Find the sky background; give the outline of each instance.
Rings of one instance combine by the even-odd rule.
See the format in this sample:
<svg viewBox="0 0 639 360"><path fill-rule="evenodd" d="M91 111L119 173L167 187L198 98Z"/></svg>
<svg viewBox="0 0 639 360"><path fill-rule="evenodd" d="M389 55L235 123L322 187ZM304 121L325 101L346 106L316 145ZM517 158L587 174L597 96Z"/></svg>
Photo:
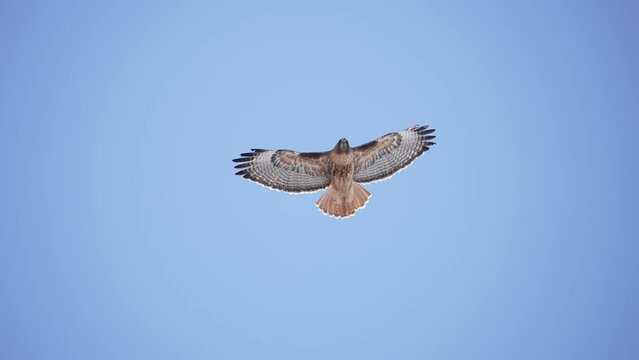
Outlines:
<svg viewBox="0 0 639 360"><path fill-rule="evenodd" d="M2 162L0 219L0 359L636 359L639 355L639 262L637 137L639 133L639 6L633 1L375 2L134 2L3 1L0 7L0 158ZM437 145L403 172L388 181L365 186L373 195L367 207L346 221L323 216L314 205L320 194L294 196L270 191L235 176L231 159L251 148L327 151L343 136L355 145L418 123L437 128Z"/></svg>

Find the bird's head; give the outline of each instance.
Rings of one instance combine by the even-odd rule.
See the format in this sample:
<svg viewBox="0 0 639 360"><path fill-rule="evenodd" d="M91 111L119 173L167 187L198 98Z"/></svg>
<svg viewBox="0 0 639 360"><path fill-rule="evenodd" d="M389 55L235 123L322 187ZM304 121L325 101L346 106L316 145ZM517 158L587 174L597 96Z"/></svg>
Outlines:
<svg viewBox="0 0 639 360"><path fill-rule="evenodd" d="M340 152L346 152L350 150L350 146L347 139L342 137L336 145L334 149Z"/></svg>

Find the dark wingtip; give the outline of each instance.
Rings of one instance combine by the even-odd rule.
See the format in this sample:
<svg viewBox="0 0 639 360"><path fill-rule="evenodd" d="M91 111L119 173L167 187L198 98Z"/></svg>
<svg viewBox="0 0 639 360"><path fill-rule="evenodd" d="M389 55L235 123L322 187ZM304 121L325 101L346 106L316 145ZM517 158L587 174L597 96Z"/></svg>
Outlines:
<svg viewBox="0 0 639 360"><path fill-rule="evenodd" d="M242 157L244 158L239 158L231 160L234 162L248 162L253 160L254 159L250 158Z"/></svg>
<svg viewBox="0 0 639 360"><path fill-rule="evenodd" d="M259 153L267 151L268 150L262 149L252 149L250 150L256 153Z"/></svg>
<svg viewBox="0 0 639 360"><path fill-rule="evenodd" d="M242 170L235 173L235 175L241 176L244 175L248 175L248 171L245 169L246 170Z"/></svg>
<svg viewBox="0 0 639 360"><path fill-rule="evenodd" d="M419 133L417 134L422 135L426 135L434 132L437 129L427 129L429 130L424 129L417 132Z"/></svg>
<svg viewBox="0 0 639 360"><path fill-rule="evenodd" d="M252 164L247 162L248 163L244 163L234 166L234 168L239 169L248 167Z"/></svg>
<svg viewBox="0 0 639 360"><path fill-rule="evenodd" d="M437 137L433 135L430 136L421 136L420 138L423 140L431 140Z"/></svg>
<svg viewBox="0 0 639 360"><path fill-rule="evenodd" d="M255 152L251 152L249 153L241 153L240 156L245 157L253 157L257 154Z"/></svg>

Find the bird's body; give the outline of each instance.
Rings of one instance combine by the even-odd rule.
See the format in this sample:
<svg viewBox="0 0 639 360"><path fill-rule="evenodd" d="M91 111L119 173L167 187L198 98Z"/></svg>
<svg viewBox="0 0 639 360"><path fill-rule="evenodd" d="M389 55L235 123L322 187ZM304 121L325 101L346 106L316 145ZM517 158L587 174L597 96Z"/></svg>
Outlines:
<svg viewBox="0 0 639 360"><path fill-rule="evenodd" d="M338 150L340 142L333 151L329 153L327 163L330 170L331 180L329 187L321 198L316 203L319 208L325 213L338 217L346 217L353 214L365 205L370 194L353 180L354 174L354 159L355 155L350 147L346 150ZM365 190L365 194L362 194L361 190ZM347 141L344 139L339 142Z"/></svg>
<svg viewBox="0 0 639 360"><path fill-rule="evenodd" d="M334 150L329 153L328 158L328 165L330 169L331 179L331 186L337 191L345 193L351 189L351 184L353 180L354 170L354 155L352 149L348 148L343 150L339 149L340 143L347 140L343 139L338 144Z"/></svg>
<svg viewBox="0 0 639 360"><path fill-rule="evenodd" d="M351 148L346 138L341 139L331 151L310 153L303 153L286 150L269 150L255 149L250 153L243 153L241 157L233 161L242 163L235 167L241 169L236 174L273 189L294 193L312 192L328 188L316 204L325 214L340 218L352 216L356 211L364 207L371 194L359 184L386 179L409 164L436 143L430 142L436 136L430 135L435 129L427 130L427 126L420 127L415 126L402 131L388 134L361 146Z"/></svg>

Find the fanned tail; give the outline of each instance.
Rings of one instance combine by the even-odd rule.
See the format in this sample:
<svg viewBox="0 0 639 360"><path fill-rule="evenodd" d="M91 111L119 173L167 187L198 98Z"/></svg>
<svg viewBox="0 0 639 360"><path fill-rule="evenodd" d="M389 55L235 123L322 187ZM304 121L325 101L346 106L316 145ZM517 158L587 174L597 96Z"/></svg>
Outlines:
<svg viewBox="0 0 639 360"><path fill-rule="evenodd" d="M324 193L317 202L316 204L321 211L325 214L339 218L346 218L351 216L358 210L365 206L371 194L357 182L353 182L349 192L345 194L340 193L331 185Z"/></svg>

